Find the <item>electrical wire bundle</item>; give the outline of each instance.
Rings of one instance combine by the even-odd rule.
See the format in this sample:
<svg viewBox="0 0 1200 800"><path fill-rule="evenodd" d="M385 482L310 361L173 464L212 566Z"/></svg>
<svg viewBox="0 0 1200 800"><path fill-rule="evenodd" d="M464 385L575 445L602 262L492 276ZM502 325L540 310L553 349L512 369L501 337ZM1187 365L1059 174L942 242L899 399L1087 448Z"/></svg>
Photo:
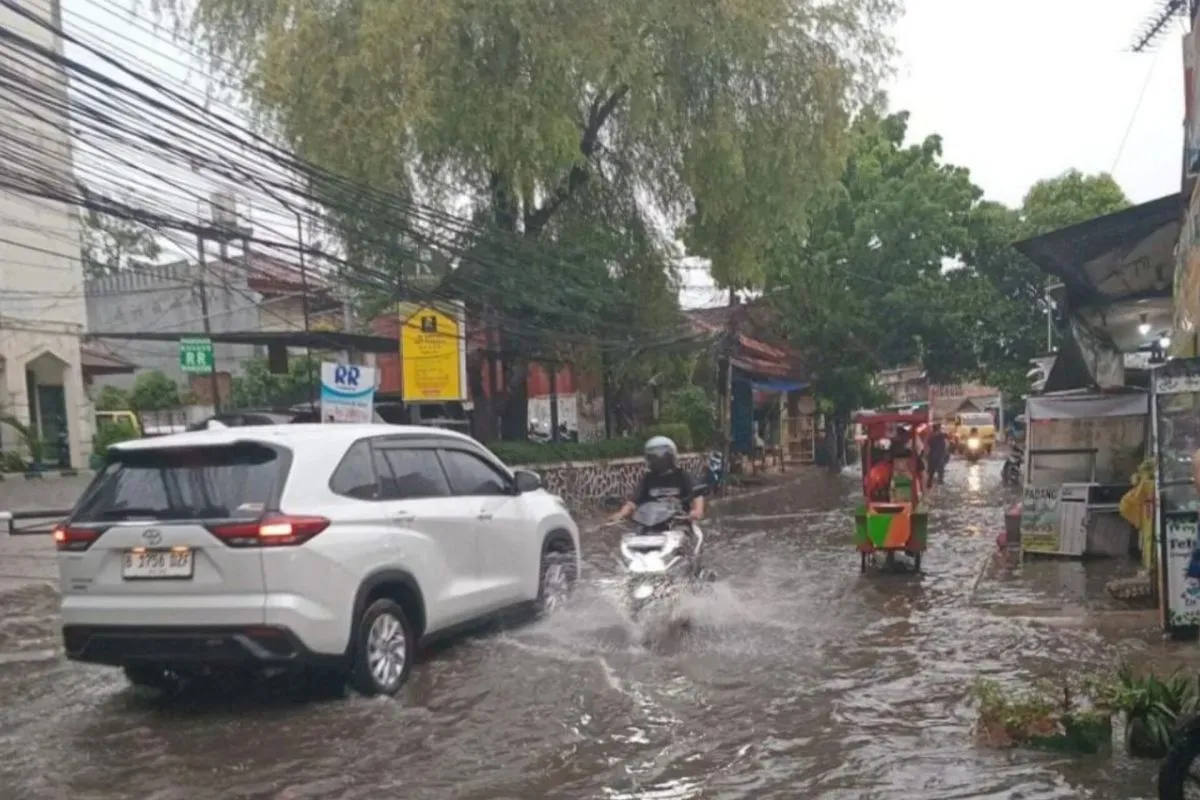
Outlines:
<svg viewBox="0 0 1200 800"><path fill-rule="evenodd" d="M569 361L572 351L628 357L643 353L693 349L713 341L712 334L694 329L680 316L653 328L613 316L605 303L616 285L604 251L500 232L434 205L366 186L300 159L239 120L239 110L202 97L169 77L159 79L149 64L130 63L129 48L111 42L120 32L84 22L81 33L65 30L49 14L39 15L27 1L0 0L0 19L20 17L26 24L0 27L0 103L6 127L0 142L0 189L73 206L146 227L172 249L188 254L196 237L211 233L212 225L198 220L196 207L208 202L211 185L235 186L240 194L254 197L254 226L243 240L257 255L289 265L305 264L317 288L344 287L359 295L431 305L463 300L470 309L498 309L489 321L501 336L500 355ZM445 255L457 265L436 289L402 279L398 265L426 262L431 251ZM17 235L24 228L70 244L71 233L0 216L9 233L0 244L37 250ZM354 228L356 244L377 258L364 259L335 234L333 243L314 236L303 243L303 230L330 232L332 219ZM29 293L28 300L78 301L84 287L67 287L58 293ZM228 263L206 266L206 276L233 291ZM494 276L532 276L520 285L500 285ZM537 278L553 279L553 286L538 285ZM258 301L269 314L269 301Z"/></svg>

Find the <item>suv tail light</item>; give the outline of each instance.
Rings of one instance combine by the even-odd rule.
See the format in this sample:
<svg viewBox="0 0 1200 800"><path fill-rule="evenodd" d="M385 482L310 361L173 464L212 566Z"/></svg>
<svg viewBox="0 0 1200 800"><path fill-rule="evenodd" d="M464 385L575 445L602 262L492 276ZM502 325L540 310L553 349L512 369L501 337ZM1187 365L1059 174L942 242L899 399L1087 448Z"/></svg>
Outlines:
<svg viewBox="0 0 1200 800"><path fill-rule="evenodd" d="M72 526L65 524L60 524L53 529L53 536L56 547L59 551L66 551L77 552L87 550L105 530L101 528Z"/></svg>
<svg viewBox="0 0 1200 800"><path fill-rule="evenodd" d="M260 519L252 521L211 525L207 529L230 547L266 547L291 546L303 544L327 528L331 521L326 518L315 516L300 516L280 514L269 514Z"/></svg>

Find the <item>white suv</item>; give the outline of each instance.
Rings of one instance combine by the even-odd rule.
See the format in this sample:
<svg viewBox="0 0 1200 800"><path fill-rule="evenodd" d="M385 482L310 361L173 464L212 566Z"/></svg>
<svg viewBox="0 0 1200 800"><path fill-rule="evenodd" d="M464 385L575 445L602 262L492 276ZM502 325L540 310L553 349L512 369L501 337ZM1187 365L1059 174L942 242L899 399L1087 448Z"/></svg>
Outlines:
<svg viewBox="0 0 1200 800"><path fill-rule="evenodd" d="M70 659L122 667L133 683L160 687L182 675L222 668L302 668L319 675L346 678L364 694L394 694L406 680L420 639L456 630L515 607L552 608L566 596L580 572L578 529L559 499L543 490L535 472L511 471L477 441L454 432L423 427L364 424L301 424L207 430L123 443L110 450L108 462L55 534L61 578L64 643Z"/></svg>

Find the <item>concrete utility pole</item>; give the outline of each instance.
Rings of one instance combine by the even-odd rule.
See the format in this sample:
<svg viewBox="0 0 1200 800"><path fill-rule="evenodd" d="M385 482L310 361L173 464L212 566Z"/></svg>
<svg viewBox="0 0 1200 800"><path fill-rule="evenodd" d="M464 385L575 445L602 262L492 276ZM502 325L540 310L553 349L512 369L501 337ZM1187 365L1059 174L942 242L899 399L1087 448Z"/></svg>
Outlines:
<svg viewBox="0 0 1200 800"><path fill-rule="evenodd" d="M303 222L301 214L297 211L296 218L299 264L302 294L302 314L303 326L306 337L305 351L306 355L306 366L309 400L311 407L316 408L317 398L313 367L311 342L309 338L311 330L309 296L303 230Z"/></svg>
<svg viewBox="0 0 1200 800"><path fill-rule="evenodd" d="M733 379L731 362L736 340L736 321L735 317L738 303L735 289L729 288L729 312L721 348L718 372L720 400L719 425L721 433L723 465L724 475L729 476L731 469L732 443L732 410L733 405L732 390Z"/></svg>
<svg viewBox="0 0 1200 800"><path fill-rule="evenodd" d="M205 241L202 233L197 233L197 250L198 256L196 285L199 297L202 319L203 331L211 343L211 323L208 304L205 277L207 270ZM210 372L210 384L214 413L218 413L220 409L219 384L216 366L215 346L213 352L213 361Z"/></svg>

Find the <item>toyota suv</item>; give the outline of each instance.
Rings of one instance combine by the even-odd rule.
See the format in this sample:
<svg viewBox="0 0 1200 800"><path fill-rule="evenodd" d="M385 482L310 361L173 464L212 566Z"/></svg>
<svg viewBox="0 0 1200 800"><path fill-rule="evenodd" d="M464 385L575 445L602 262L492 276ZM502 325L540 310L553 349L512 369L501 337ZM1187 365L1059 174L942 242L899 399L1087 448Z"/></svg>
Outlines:
<svg viewBox="0 0 1200 800"><path fill-rule="evenodd" d="M488 450L468 436L430 428L367 424L299 424L204 430L118 444L110 449L107 463L54 534L61 577L63 634L68 659L122 667L131 683L162 688L188 676L219 669L296 670L344 681L366 695L394 694L407 679L419 641L520 606L548 611L565 599L580 571L578 529L560 500L543 489L536 473L509 469Z"/></svg>

